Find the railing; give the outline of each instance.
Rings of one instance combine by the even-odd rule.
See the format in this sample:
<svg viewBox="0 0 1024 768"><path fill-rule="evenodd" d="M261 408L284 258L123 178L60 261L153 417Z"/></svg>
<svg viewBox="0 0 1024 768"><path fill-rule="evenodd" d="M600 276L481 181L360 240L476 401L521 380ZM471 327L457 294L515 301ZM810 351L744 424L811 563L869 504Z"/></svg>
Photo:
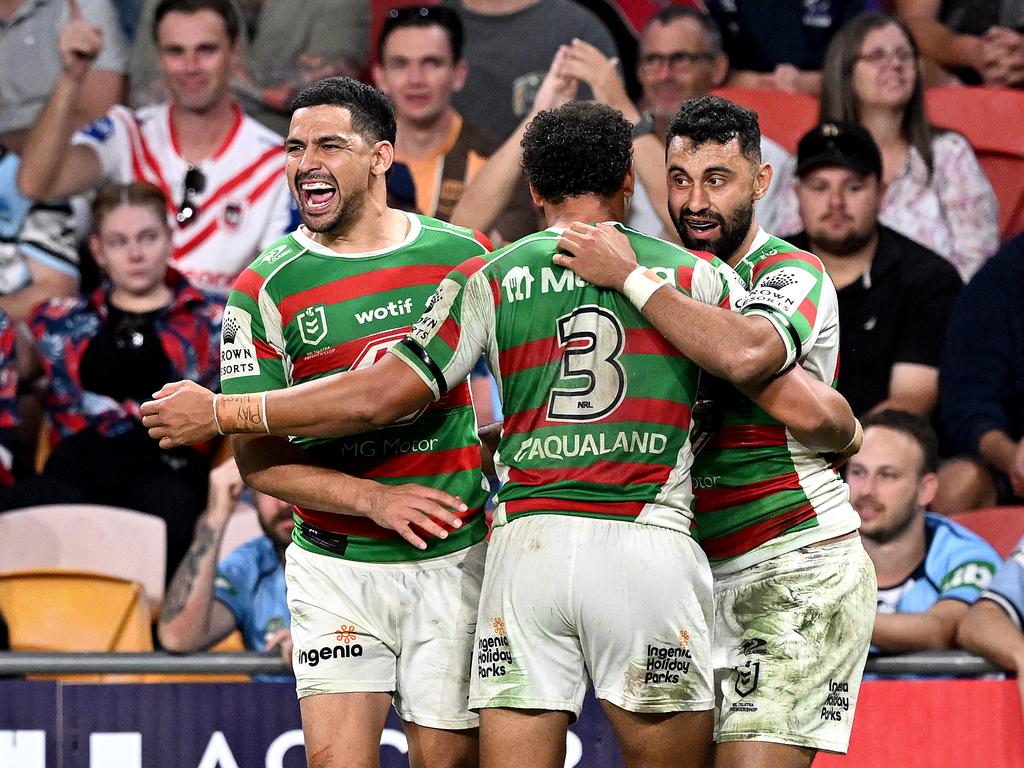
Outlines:
<svg viewBox="0 0 1024 768"><path fill-rule="evenodd" d="M214 674L281 675L290 672L278 655L250 652L179 654L161 653L58 653L0 652L0 675L51 674ZM866 669L867 674L886 675L928 675L962 677L976 677L996 673L1000 670L982 658L960 651L912 653L869 659Z"/></svg>

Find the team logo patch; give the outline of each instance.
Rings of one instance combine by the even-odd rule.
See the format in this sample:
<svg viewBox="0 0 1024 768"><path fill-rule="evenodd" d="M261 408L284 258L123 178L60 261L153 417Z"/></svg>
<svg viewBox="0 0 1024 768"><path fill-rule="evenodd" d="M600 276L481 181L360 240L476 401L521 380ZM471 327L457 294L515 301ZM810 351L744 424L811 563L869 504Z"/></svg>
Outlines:
<svg viewBox="0 0 1024 768"><path fill-rule="evenodd" d="M252 336L252 317L248 312L235 306L228 306L225 310L222 323L221 364L221 380L258 375L259 366Z"/></svg>
<svg viewBox="0 0 1024 768"><path fill-rule="evenodd" d="M794 315L818 282L814 275L804 270L793 267L782 267L771 272L757 282L744 302L745 307L756 305L765 306L779 312L788 317Z"/></svg>
<svg viewBox="0 0 1024 768"><path fill-rule="evenodd" d="M509 270L502 279L501 284L507 303L530 299L532 295L532 285L535 279L526 266L519 266Z"/></svg>
<svg viewBox="0 0 1024 768"><path fill-rule="evenodd" d="M320 343L325 337L327 333L327 324L326 313L324 305L318 305L306 309L297 315L296 320L301 340L308 345L314 346Z"/></svg>
<svg viewBox="0 0 1024 768"><path fill-rule="evenodd" d="M237 231L242 226L247 210L247 205L243 201L237 200L227 201L224 207L222 217L224 225L230 230Z"/></svg>
<svg viewBox="0 0 1024 768"><path fill-rule="evenodd" d="M737 694L742 697L747 697L755 691L758 686L760 662L752 662L748 660L745 665L736 667L736 679L734 688Z"/></svg>
<svg viewBox="0 0 1024 768"><path fill-rule="evenodd" d="M113 134L114 130L113 120L109 117L103 117L86 126L81 132L99 142L104 142Z"/></svg>

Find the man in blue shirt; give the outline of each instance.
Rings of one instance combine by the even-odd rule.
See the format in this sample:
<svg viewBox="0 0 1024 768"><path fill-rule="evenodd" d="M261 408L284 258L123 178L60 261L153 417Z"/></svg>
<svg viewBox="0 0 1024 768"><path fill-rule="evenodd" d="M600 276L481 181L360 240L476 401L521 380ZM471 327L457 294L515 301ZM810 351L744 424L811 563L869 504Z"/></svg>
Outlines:
<svg viewBox="0 0 1024 768"><path fill-rule="evenodd" d="M933 429L920 417L903 411L887 410L863 418L864 442L860 452L849 463L847 474L852 503L860 515L862 541L875 567L878 581L878 611L872 637L873 651L885 653L952 648L958 625L968 608L988 585L1001 559L991 545L962 526L926 510L937 490L937 440Z"/></svg>
<svg viewBox="0 0 1024 768"><path fill-rule="evenodd" d="M175 652L191 652L209 648L236 629L240 631L246 649L260 651L278 649L286 663L291 666L290 618L285 595L283 557L294 526L290 505L264 494L253 492L253 498L265 535L241 545L218 564L217 560L225 529L244 486L234 461L228 460L211 471L209 501L198 523L192 544L171 581L157 625L158 638L164 649Z"/></svg>

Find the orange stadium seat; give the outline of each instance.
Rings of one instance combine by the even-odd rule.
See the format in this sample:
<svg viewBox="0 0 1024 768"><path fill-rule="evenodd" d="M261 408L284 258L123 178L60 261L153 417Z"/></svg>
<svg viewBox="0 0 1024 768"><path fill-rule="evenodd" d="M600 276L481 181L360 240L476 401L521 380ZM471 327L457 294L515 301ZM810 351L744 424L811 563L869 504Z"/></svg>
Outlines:
<svg viewBox="0 0 1024 768"><path fill-rule="evenodd" d="M50 570L30 570L0 575L0 611L8 624L11 648L16 651L53 652L140 652L153 650L149 609L141 586L136 582L93 573ZM113 682L138 681L140 676L113 675L63 676L64 680Z"/></svg>
<svg viewBox="0 0 1024 768"><path fill-rule="evenodd" d="M1016 544L1024 535L1024 506L1004 506L980 509L951 515L951 519L979 535L994 546L1002 558L1007 558Z"/></svg>
<svg viewBox="0 0 1024 768"><path fill-rule="evenodd" d="M1014 89L950 86L926 90L925 98L929 119L934 125L958 131L969 140L993 186L1000 205L1000 235L1005 240L1024 230L1024 130L1024 92Z"/></svg>
<svg viewBox="0 0 1024 768"><path fill-rule="evenodd" d="M819 115L819 100L811 95L766 89L755 89L724 87L715 90L714 94L730 100L756 112L758 117L762 134L774 140L789 152L795 154L798 142L804 133L817 124Z"/></svg>
<svg viewBox="0 0 1024 768"><path fill-rule="evenodd" d="M166 566L166 524L160 517L131 510L99 505L64 504L30 507L0 514L0 574L37 568L86 571L138 582L151 606L155 608L163 598Z"/></svg>

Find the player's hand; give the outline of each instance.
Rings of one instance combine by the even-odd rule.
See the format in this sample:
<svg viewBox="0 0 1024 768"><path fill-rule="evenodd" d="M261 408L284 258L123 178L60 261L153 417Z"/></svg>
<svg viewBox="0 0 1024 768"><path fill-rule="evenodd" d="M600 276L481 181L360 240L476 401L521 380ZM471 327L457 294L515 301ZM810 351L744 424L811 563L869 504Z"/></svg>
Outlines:
<svg viewBox="0 0 1024 768"><path fill-rule="evenodd" d="M367 516L382 527L395 531L417 549L425 549L427 545L420 533L443 539L448 536L448 529L458 529L463 523L451 510L467 511L467 506L458 498L439 490L415 484L404 484L395 486L379 485L378 490L369 496Z"/></svg>
<svg viewBox="0 0 1024 768"><path fill-rule="evenodd" d="M87 22L82 16L76 0L68 0L69 22L61 29L59 37L59 49L61 61L64 72L77 81L81 80L89 70L93 62L103 48L103 35L101 29Z"/></svg>
<svg viewBox="0 0 1024 768"><path fill-rule="evenodd" d="M159 441L160 448L170 448L210 440L219 433L214 416L214 393L194 382L186 380L168 384L154 394L154 399L142 404L143 425L148 428L150 437Z"/></svg>
<svg viewBox="0 0 1024 768"><path fill-rule="evenodd" d="M289 628L283 628L267 636L265 642L267 651L276 650L289 669L293 669L293 642L290 630Z"/></svg>
<svg viewBox="0 0 1024 768"><path fill-rule="evenodd" d="M618 59L606 57L599 49L585 41L576 38L567 46L563 69L565 74L589 85L597 101L626 112L627 109L637 113L635 119L639 119L639 114L628 98L623 80L617 69Z"/></svg>
<svg viewBox="0 0 1024 768"><path fill-rule="evenodd" d="M564 231L557 244L559 251L552 259L553 263L570 269L585 280L598 287L621 290L626 279L637 266L636 256L628 239L623 233L610 224L600 223L595 226L576 221Z"/></svg>

